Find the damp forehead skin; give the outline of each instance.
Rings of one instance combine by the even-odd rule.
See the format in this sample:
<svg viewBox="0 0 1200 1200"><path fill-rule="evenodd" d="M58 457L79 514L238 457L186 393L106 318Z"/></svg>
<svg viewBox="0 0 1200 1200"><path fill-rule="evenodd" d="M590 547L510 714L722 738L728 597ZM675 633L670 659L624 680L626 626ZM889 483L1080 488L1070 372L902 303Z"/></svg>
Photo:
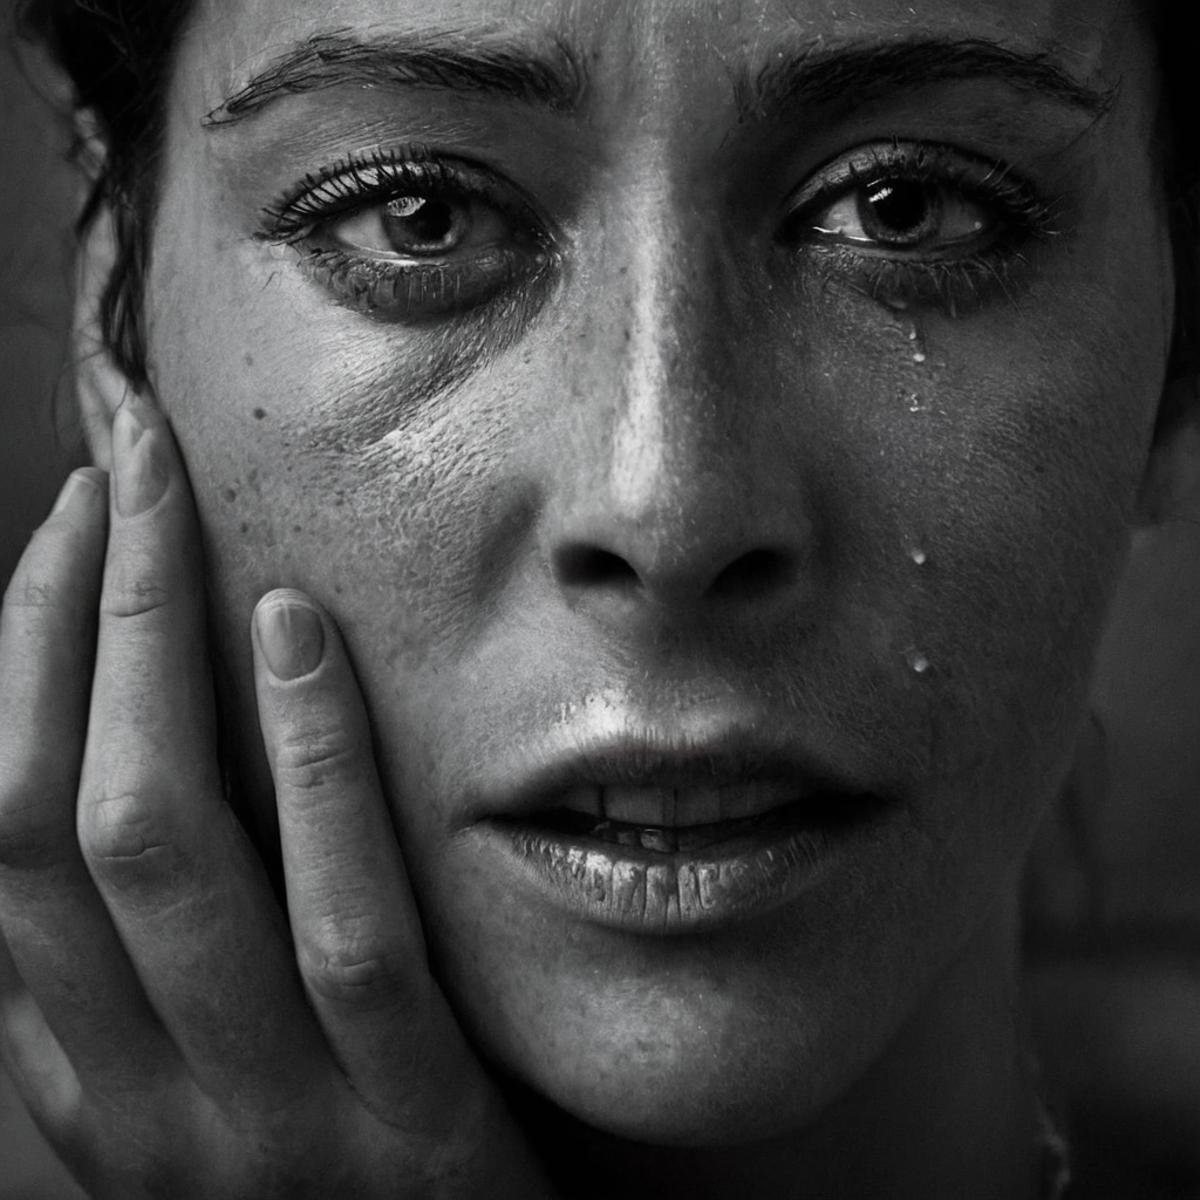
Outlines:
<svg viewBox="0 0 1200 1200"><path fill-rule="evenodd" d="M242 729L255 729L246 630L254 601L272 586L303 587L330 608L345 631L372 714L383 774L441 979L487 1055L597 1127L694 1142L769 1136L805 1122L881 1054L899 1026L958 978L946 965L993 944L1028 833L1068 759L1092 647L1148 451L1170 326L1170 273L1150 145L1152 57L1129 3L903 3L434 2L262 0L252 5L201 4L177 60L149 293L152 378L182 442L204 522L225 706ZM754 928L681 942L620 937L573 922L481 869L458 831L479 778L579 711L645 724L720 711L751 712L826 764L897 802L898 816L843 871ZM484 161L524 190L559 223L561 262L539 305L427 324L377 321L337 304L298 268L295 253L254 239L262 206L341 155L416 140ZM771 242L770 216L826 160L892 135L946 141L1010 162L1057 202L1063 232L1036 251L1013 296L999 289L957 317L916 300L897 312L831 275L809 278ZM586 114L553 114L490 98L341 87L291 99L219 132L200 119L290 43L334 28L372 34L450 29L573 44L592 77ZM900 34L993 39L1055 57L1087 84L1123 86L1103 121L998 83L949 84L757 125L737 122L730 79L784 43L892 38ZM697 585L707 563L761 546L784 547L798 570L769 603L715 602ZM563 586L554 552L575 538L634 560L654 586L636 593ZM270 819L270 789L252 737L235 749L254 804Z"/></svg>

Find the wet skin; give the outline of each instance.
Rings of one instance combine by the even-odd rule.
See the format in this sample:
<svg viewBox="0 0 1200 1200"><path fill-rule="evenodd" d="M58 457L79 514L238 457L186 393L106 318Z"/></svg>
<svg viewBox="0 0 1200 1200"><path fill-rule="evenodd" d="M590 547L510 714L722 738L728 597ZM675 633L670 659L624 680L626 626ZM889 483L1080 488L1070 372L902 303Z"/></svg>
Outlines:
<svg viewBox="0 0 1200 1200"><path fill-rule="evenodd" d="M256 728L247 627L256 600L275 586L301 587L337 616L367 701L379 764L438 978L480 1054L553 1104L609 1134L677 1145L729 1145L785 1136L848 1095L919 1097L897 1080L933 1046L969 1047L973 1028L1003 1027L1012 899L1026 842L1069 761L1094 641L1147 463L1171 325L1171 274L1150 134L1154 117L1151 48L1128 5L1036 0L1003 10L986 3L858 4L852 17L829 4L430 3L284 3L200 7L176 63L148 296L151 379L181 444L200 509L229 727ZM482 819L554 749L603 732L691 743L715 730L768 732L850 794L879 797L881 814L842 842L829 867L775 905L670 936L672 905L650 911L645 930L580 915L516 872ZM501 43L518 57L569 46L586 85L573 106L464 90L352 82L267 98L237 119L219 106L291 46L333 30ZM293 209L306 176L357 159L404 154L469 165L479 183L468 241L401 285L382 283L371 206L414 192L399 185L301 222ZM995 72L748 101L764 67L819 44L821 53L924 38L986 39L1028 56L1048 51L1082 96ZM920 142L953 221L982 222L982 230L932 254L871 247L828 230L859 181L840 166L871 146L870 177ZM232 751L248 802L270 826L273 796L261 751L247 738ZM307 255L333 246L377 268L320 265ZM987 178L1017 181L1019 199L984 191ZM1082 100L1124 82L1106 113Z"/></svg>

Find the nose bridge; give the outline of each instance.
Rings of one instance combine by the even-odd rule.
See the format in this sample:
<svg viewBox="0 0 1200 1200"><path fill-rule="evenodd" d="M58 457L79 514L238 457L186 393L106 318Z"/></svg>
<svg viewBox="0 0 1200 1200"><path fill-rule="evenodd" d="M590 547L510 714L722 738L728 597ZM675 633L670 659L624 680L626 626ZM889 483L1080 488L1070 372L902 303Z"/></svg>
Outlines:
<svg viewBox="0 0 1200 1200"><path fill-rule="evenodd" d="M803 559L806 530L778 450L762 462L770 404L756 404L755 385L741 369L733 270L723 247L719 221L661 181L624 189L619 218L608 228L582 307L588 327L583 358L570 365L578 374L575 420L583 423L569 462L555 464L561 484L549 555L559 581L576 591L638 594L661 601L694 601L704 597L780 593Z"/></svg>
<svg viewBox="0 0 1200 1200"><path fill-rule="evenodd" d="M620 302L614 316L620 327L609 334L618 343L616 393L610 400L606 489L614 509L634 519L647 519L658 509L689 507L701 501L696 485L714 484L722 466L733 466L729 402L714 374L714 349L732 334L722 283L722 259L710 222L682 205L661 186L641 196L613 257L620 272Z"/></svg>
<svg viewBox="0 0 1200 1200"><path fill-rule="evenodd" d="M655 489L670 464L669 429L680 417L667 411L672 381L672 360L680 331L672 328L673 291L678 287L668 278L662 244L653 235L632 239L628 250L623 341L619 390L613 413L607 483L616 505L630 513L642 510L654 502Z"/></svg>

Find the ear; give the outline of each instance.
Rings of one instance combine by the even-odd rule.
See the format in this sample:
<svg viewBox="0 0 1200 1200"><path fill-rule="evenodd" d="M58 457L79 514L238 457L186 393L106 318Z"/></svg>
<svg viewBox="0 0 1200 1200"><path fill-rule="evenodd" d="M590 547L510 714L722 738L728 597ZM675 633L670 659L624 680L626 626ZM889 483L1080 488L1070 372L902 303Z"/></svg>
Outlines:
<svg viewBox="0 0 1200 1200"><path fill-rule="evenodd" d="M1141 525L1156 525L1180 519L1200 521L1200 379L1187 377L1170 382L1164 401L1164 410L1173 414L1169 422L1157 435L1139 494L1137 520Z"/></svg>
<svg viewBox="0 0 1200 1200"><path fill-rule="evenodd" d="M75 301L71 337L72 360L75 372L75 390L86 441L94 464L107 471L112 468L111 429L116 410L131 391L131 385L114 361L104 341L101 318L101 304L105 289L115 267L117 247L113 217L109 206L102 205L81 237L78 248Z"/></svg>

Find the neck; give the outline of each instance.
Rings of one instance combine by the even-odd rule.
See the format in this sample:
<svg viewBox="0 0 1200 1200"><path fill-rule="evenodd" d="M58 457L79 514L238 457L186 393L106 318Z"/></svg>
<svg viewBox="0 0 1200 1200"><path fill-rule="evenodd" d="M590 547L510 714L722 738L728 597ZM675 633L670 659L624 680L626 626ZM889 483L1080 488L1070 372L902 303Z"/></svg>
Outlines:
<svg viewBox="0 0 1200 1200"><path fill-rule="evenodd" d="M837 1196L846 1200L872 1200L883 1195L899 1200L938 1200L970 1196L977 1200L1033 1200L1040 1195L1042 1165L1036 1092L1020 1036L1017 1006L1015 913L1006 910L987 925L930 989L923 1003L871 1069L809 1127L771 1142L717 1148L659 1147L632 1143L599 1132L532 1101L523 1121L567 1198L688 1196L692 1200L749 1194L785 1198Z"/></svg>

